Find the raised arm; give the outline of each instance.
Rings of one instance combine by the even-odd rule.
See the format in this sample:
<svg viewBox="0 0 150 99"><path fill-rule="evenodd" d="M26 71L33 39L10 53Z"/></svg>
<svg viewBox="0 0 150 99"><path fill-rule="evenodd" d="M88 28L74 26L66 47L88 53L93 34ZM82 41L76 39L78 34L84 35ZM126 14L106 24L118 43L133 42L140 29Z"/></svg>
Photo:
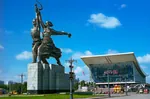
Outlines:
<svg viewBox="0 0 150 99"><path fill-rule="evenodd" d="M39 16L36 12L36 26L39 27L40 27Z"/></svg>
<svg viewBox="0 0 150 99"><path fill-rule="evenodd" d="M39 13L39 7L38 9L37 4L35 4L35 8L36 16L35 20L36 22L36 27L38 27L39 29L40 32L40 28L39 16L38 11Z"/></svg>
<svg viewBox="0 0 150 99"><path fill-rule="evenodd" d="M45 28L45 25L42 19L41 13L39 11L38 15L39 13L39 20L43 29Z"/></svg>
<svg viewBox="0 0 150 99"><path fill-rule="evenodd" d="M52 35L68 35L66 36L71 37L71 34L66 32L61 31L57 31L53 29L51 29Z"/></svg>
<svg viewBox="0 0 150 99"><path fill-rule="evenodd" d="M44 29L45 27L43 20L42 22L42 17L40 11L41 10L43 9L42 5L40 3L41 7L42 8L38 8L37 4L35 4L36 19L38 20L38 23L41 23L42 28ZM39 3L38 0L37 2ZM39 24L39 25L40 25L41 24Z"/></svg>

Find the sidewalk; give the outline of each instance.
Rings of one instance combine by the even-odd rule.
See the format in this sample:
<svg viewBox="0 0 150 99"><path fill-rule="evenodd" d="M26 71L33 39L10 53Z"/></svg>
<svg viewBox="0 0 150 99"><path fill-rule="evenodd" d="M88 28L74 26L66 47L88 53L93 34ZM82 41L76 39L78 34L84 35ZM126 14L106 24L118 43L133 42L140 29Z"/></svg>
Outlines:
<svg viewBox="0 0 150 99"><path fill-rule="evenodd" d="M108 95L107 93L106 95L97 97L93 97L89 98L91 97L87 98L74 98L77 99L102 99L109 98ZM111 97L110 98L119 97L123 97L127 95L124 94L111 94Z"/></svg>

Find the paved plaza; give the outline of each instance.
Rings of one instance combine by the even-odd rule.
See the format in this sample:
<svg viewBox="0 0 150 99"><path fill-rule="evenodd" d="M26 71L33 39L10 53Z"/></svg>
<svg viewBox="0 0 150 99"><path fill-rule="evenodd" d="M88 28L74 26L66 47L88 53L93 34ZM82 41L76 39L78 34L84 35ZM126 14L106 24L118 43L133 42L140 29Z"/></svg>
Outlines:
<svg viewBox="0 0 150 99"><path fill-rule="evenodd" d="M129 95L127 96L123 94L112 94L110 98L106 95L107 96L102 97L104 96L101 97L89 98L83 98L86 99L150 99L150 94L139 94L133 93L129 93ZM84 99L82 98L76 98L79 99Z"/></svg>
<svg viewBox="0 0 150 99"><path fill-rule="evenodd" d="M131 94L133 95L125 96L118 97L106 98L107 99L150 99L150 94Z"/></svg>

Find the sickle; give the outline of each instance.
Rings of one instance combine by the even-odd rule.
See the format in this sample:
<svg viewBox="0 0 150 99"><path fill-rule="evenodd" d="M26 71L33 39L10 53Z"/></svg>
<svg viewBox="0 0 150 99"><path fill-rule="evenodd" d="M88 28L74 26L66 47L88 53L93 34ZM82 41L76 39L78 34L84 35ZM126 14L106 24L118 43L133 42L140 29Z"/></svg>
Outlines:
<svg viewBox="0 0 150 99"><path fill-rule="evenodd" d="M40 6L39 10L42 10L43 8L42 4L37 0L35 1L40 4Z"/></svg>

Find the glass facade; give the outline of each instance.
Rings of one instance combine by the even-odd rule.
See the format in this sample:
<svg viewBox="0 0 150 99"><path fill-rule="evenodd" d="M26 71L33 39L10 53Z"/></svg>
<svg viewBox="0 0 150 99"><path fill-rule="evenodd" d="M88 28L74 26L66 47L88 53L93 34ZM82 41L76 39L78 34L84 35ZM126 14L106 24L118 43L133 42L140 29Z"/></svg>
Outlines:
<svg viewBox="0 0 150 99"><path fill-rule="evenodd" d="M122 62L124 63L109 64L91 64L90 63L89 68L91 72L91 75L93 79L96 83L102 83L107 82L107 74L109 74L110 82L123 82L127 81L129 82L134 81L134 77L133 68L134 65L133 62Z"/></svg>

